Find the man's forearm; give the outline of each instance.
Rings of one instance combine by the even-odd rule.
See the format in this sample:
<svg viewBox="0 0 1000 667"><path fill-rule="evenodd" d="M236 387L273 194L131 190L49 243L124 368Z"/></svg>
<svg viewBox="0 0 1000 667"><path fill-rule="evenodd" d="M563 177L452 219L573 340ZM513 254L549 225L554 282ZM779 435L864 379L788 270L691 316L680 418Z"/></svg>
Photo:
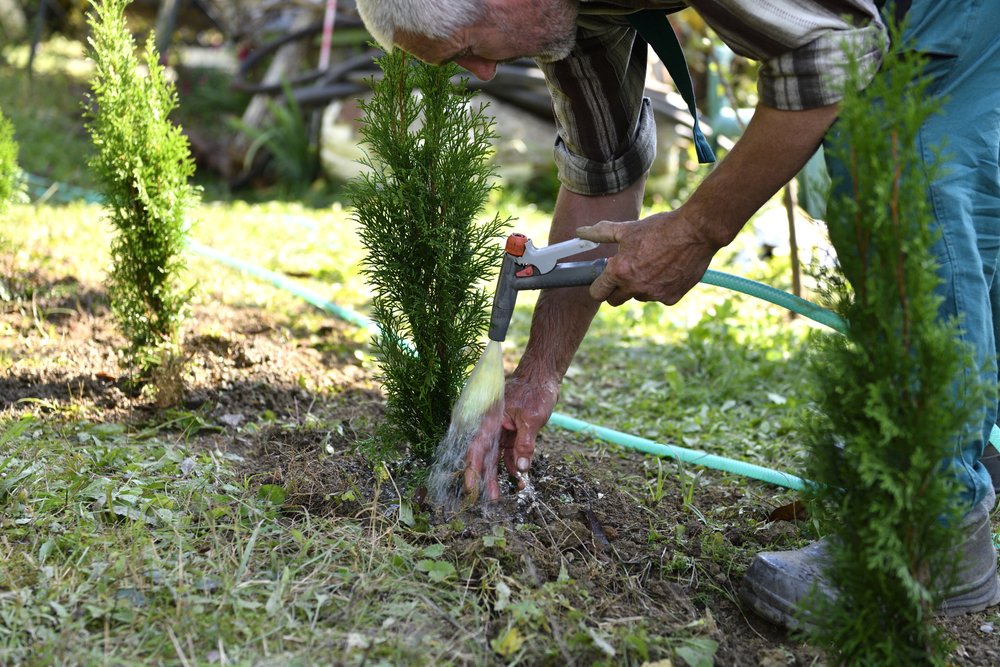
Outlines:
<svg viewBox="0 0 1000 667"><path fill-rule="evenodd" d="M519 371L536 376L541 380L562 379L600 304L589 295L587 286L542 290L533 314L529 340L523 355ZM583 196L561 188L557 201L549 236L550 244L574 238L578 227L593 224L602 220L635 220L640 213L645 180L644 177L621 193L601 196ZM574 260L612 256L616 250L616 245L604 245L593 251L576 256Z"/></svg>
<svg viewBox="0 0 1000 667"><path fill-rule="evenodd" d="M705 236L718 248L729 245L748 219L801 169L816 150L837 114L837 105L832 105L805 111L785 111L759 106L747 128L730 153L702 183L688 201L681 207L685 215L700 225Z"/></svg>
<svg viewBox="0 0 1000 667"><path fill-rule="evenodd" d="M749 126L728 156L703 182L689 200L677 212L691 220L706 244L717 249L730 243L749 218L776 192L796 174L815 151L837 113L836 105L805 111L784 111L763 107L758 108ZM591 298L587 287L544 290L539 297L533 318L530 337L518 372L542 381L562 378L599 307L599 302ZM575 236L577 228L603 221L635 221L640 213L644 183L642 179L620 194L603 196L583 196L561 189L548 242L555 243ZM612 244L607 244L579 258L614 255L618 247Z"/></svg>

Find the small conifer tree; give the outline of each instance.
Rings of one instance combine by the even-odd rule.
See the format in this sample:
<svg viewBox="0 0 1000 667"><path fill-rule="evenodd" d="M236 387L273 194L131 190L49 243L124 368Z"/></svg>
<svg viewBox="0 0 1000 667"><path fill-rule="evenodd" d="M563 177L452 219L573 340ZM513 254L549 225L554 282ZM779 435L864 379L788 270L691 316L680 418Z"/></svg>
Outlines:
<svg viewBox="0 0 1000 667"><path fill-rule="evenodd" d="M938 318L940 299L934 292L940 281L931 250L936 238L926 190L936 168L922 166L916 142L920 125L941 106L929 94L920 56L894 41L882 70L865 90L859 91L858 64L852 64L838 122L828 147L845 173L833 175L838 194L831 199L827 218L843 276L827 280L834 308L850 323L849 335L824 337L812 360L819 413L808 430L809 450L807 475L818 484L813 489L817 518L831 533L827 575L839 594L833 602L817 595L806 606L813 639L828 648L838 665L944 664L942 636L930 619L956 575L955 550L960 512L955 478L942 468L967 429L985 403L987 390L955 335L961 323Z"/></svg>
<svg viewBox="0 0 1000 667"><path fill-rule="evenodd" d="M13 126L0 109L0 214L4 213L16 194L20 171L17 162L18 154L18 146L15 139Z"/></svg>
<svg viewBox="0 0 1000 667"><path fill-rule="evenodd" d="M363 105L363 137L369 171L352 184L352 199L367 254L363 267L373 289L372 315L381 330L375 342L387 399L385 439L392 449L408 442L413 457L427 464L447 430L451 409L470 368L482 352L481 335L488 322L487 306L492 296L482 285L498 266L503 252L497 238L507 223L496 216L484 225L475 223L492 189L493 168L489 165L493 122L464 86L451 83L458 67L426 65L397 49L376 59L385 76L373 84L373 98Z"/></svg>
<svg viewBox="0 0 1000 667"><path fill-rule="evenodd" d="M195 170L185 135L167 118L177 105L176 90L166 78L150 35L140 62L123 13L130 0L96 0L90 18L92 56L96 66L88 112L88 128L98 153L90 162L99 179L106 204L108 217L117 232L111 248L113 263L109 278L109 294L113 312L129 344L125 357L142 379L153 380L160 404L169 404L180 397L179 331L191 294L181 285L189 214L199 195L189 181Z"/></svg>
<svg viewBox="0 0 1000 667"><path fill-rule="evenodd" d="M0 109L0 216L4 215L19 190L20 172L17 162L18 152L18 146L15 140L13 126ZM12 295L13 272L9 266L3 266L0 276L0 302L9 300ZM0 232L0 256L6 253L10 241Z"/></svg>

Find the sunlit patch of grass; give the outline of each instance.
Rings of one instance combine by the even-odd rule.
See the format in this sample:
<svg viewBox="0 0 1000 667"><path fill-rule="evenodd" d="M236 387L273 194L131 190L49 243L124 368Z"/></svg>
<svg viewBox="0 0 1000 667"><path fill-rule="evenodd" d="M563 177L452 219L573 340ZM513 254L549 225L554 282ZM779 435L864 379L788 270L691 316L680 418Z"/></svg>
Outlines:
<svg viewBox="0 0 1000 667"><path fill-rule="evenodd" d="M64 74L74 80L82 82L92 74L94 68L93 62L86 58L86 45L82 42L65 38L60 35L55 35L40 44L33 63L33 73L42 75L57 73ZM30 55L30 46L26 43L5 50L4 54L11 67L26 70Z"/></svg>

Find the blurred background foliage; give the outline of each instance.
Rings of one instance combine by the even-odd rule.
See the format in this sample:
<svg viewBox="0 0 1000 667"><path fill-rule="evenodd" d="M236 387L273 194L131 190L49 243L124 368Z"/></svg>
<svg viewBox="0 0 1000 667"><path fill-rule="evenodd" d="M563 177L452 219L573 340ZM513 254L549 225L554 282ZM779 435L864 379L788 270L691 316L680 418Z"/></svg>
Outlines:
<svg viewBox="0 0 1000 667"><path fill-rule="evenodd" d="M370 39L358 19L353 0L279 0L240 2L233 0L135 0L129 7L129 23L141 44L153 29L180 95L180 108L174 118L184 129L198 163L198 180L210 198L297 198L320 205L340 199L344 183L358 173L357 99L367 95L370 77L377 76ZM85 57L87 0L0 0L0 94L20 142L33 148L23 159L25 172L42 179L85 189L93 185L84 167L88 151L80 117L83 90L91 68ZM550 155L554 131L546 92L529 60L505 66L494 84L471 83L497 119L496 159L501 184L514 196L549 210L559 187ZM739 109L750 109L756 101L755 64L731 53L693 11L686 10L670 17L688 58L703 119L722 155L741 130ZM679 205L707 170L698 166L688 136L687 118L660 63L651 53L647 94L657 99L660 154L650 177L646 203L663 208ZM320 169L302 168L318 161Z"/></svg>

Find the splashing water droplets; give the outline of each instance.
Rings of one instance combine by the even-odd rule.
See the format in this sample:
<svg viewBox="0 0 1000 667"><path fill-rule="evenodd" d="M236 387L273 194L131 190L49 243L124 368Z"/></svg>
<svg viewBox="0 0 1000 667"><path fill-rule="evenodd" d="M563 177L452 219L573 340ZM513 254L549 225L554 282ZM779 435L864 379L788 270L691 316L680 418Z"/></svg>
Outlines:
<svg viewBox="0 0 1000 667"><path fill-rule="evenodd" d="M504 407L503 395L504 381L501 346L499 342L490 341L468 379L452 411L452 418L447 434L438 445L428 481L428 495L432 502L450 512L461 505L475 503L484 492L482 479L479 480L478 488L463 499L466 459L470 446L485 453L484 470L495 469L498 461L500 428Z"/></svg>

